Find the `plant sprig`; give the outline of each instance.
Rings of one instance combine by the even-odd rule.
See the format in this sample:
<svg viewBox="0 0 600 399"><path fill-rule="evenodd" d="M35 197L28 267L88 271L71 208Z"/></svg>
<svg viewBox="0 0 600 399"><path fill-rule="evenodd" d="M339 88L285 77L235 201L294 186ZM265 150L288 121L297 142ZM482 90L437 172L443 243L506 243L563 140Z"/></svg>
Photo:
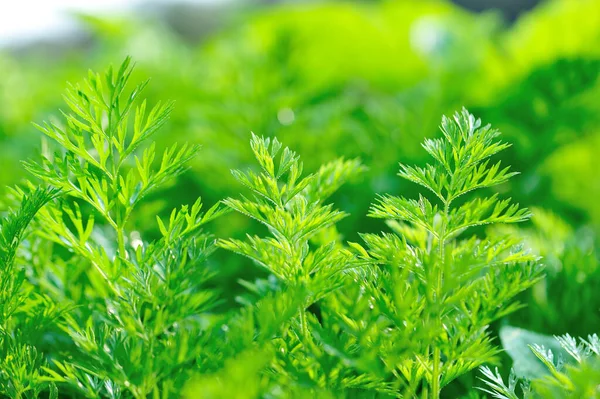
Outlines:
<svg viewBox="0 0 600 399"><path fill-rule="evenodd" d="M204 231L204 225L228 211L218 204L203 212L200 198L191 206L185 205L173 211L166 222L157 216L159 239L147 240L129 224L131 217L141 200L185 171L189 160L198 152L198 146L172 145L159 158L154 144L141 148L167 120L172 108L172 103L158 104L149 110L145 100L139 100L147 81L128 89L133 66L128 57L118 69L109 68L104 74L90 72L83 85L70 85L65 98L70 112L63 112L63 122L47 122L37 127L58 146L53 155L45 154L41 162L27 161L25 167L46 185L62 190L62 199L38 212L40 238L68 251L67 262L57 252L49 261L73 268L72 273L86 277L78 282L84 286L77 296L65 286L66 271L59 271L47 285L53 286L56 300L71 302L76 310L63 316L59 327L71 342L46 370L55 383L90 398L121 397L145 398L150 395L170 396L182 388L201 349L197 344L204 328L200 316L213 308L217 300L216 293L206 285L212 274L205 266L206 259L215 249L213 238Z"/></svg>
<svg viewBox="0 0 600 399"><path fill-rule="evenodd" d="M370 217L386 219L396 235L363 235L367 249L354 245L364 259L380 265L381 269L373 274L366 287L382 314L389 319L390 327L404 332L416 344L403 350L391 366L398 374L400 391L409 395L421 391L424 396L438 398L443 387L460 375L494 359L497 352L485 329L491 322L517 309L518 305L510 303L511 299L539 279L540 269L535 263L536 257L523 250L518 241L510 237L492 236L463 238L469 230L477 226L522 222L530 216L530 212L507 200L500 200L496 194L484 199L476 198L456 204L460 198L473 191L503 183L516 174L498 163L490 163L490 157L507 148L508 144L498 141L499 132L489 126L482 126L480 121L464 109L450 118L444 117L441 124L442 138L425 140L423 146L435 162L424 167L400 165L399 176L424 187L436 196L438 205L421 194L417 200L389 195L380 196L369 212Z"/></svg>

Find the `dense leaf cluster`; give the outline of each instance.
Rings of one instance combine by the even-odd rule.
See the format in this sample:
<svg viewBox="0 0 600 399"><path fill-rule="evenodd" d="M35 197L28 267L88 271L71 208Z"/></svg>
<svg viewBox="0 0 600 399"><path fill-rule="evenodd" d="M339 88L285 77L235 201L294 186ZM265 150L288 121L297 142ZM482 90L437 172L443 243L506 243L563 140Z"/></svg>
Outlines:
<svg viewBox="0 0 600 399"><path fill-rule="evenodd" d="M253 135L250 144L258 168L231 172L246 193L203 210L201 200L175 208L167 219L156 217L158 236L152 237L137 228L132 217L145 197L182 173L199 148L175 144L158 157L155 146L146 143L168 118L172 105L162 103L151 108L138 98L146 83L130 87L131 66L129 58L117 69L109 68L105 74L90 73L84 84L70 86L65 97L69 109L60 121L47 122L38 128L52 141L40 159L24 162L32 177L29 191L14 190L12 198L21 200L1 223L2 309L0 391L11 398L58 397L118 398L175 397L424 397L439 398L444 387L464 374L496 359L499 350L490 333L490 324L520 308L514 297L540 280L538 257L524 250L517 236L481 231L480 226L518 223L530 218L529 212L495 194L484 198L475 191L504 183L516 174L489 159L509 145L498 140L499 133L464 110L441 121L442 138L426 140L423 146L434 162L421 168L401 164L399 176L427 189L416 199L381 194L372 206L368 216L385 220L391 232L361 234L362 243L343 241L336 227L347 215L326 201L341 185L366 171L360 161L339 159L306 176L299 156L276 139ZM219 247L247 257L247 266L258 265L267 278L241 282L248 293L238 299L240 306L226 311L219 307L218 266L209 257ZM263 225L263 235L215 239L204 226L217 218L223 223L230 209Z"/></svg>
<svg viewBox="0 0 600 399"><path fill-rule="evenodd" d="M568 334L555 337L561 348L567 354L567 359L561 356L557 356L551 349L546 348L542 345L535 344L531 346L531 350L547 369L547 375L532 381L518 377L513 371L506 383L496 368L494 372L488 367L482 367L486 388L480 388L484 391L499 399L540 398L595 398L598 394L598 386L597 382L600 375L600 340L596 334L591 335L586 339L581 338L577 339Z"/></svg>
<svg viewBox="0 0 600 399"><path fill-rule="evenodd" d="M172 13L146 14L149 8L120 17L78 16L87 42L0 49L0 185L13 185L26 175L33 181L0 193L2 311L0 365L1 396L81 397L142 395L153 380L163 383L152 395L198 397L313 396L386 396L431 394L434 340L440 345L440 386L468 358L450 350L458 337L471 337L483 356L495 359L505 382L513 365L515 378L530 381L532 395L551 371L528 348L541 344L566 366L556 368L565 375L576 362L552 336L588 337L600 331L600 284L598 151L600 2L593 0L547 0L509 25L489 14L471 13L447 0L318 3L306 7L287 2L263 9L254 2L228 19L231 1L221 8L180 13L195 26L220 25L218 30L192 38L163 23ZM467 182L487 185L482 174L500 162L496 174L509 165L523 175L452 198L446 215L445 204L464 182L445 136L460 137L454 129L471 124L469 117L449 118L435 135L439 117L464 106L500 131L509 148L482 125L473 130L500 151L476 164L488 163L481 172L467 165L480 179ZM526 281L501 263L476 265L477 273L464 274L483 254L487 250L493 262L505 260L511 251L527 259L542 258L546 275L502 309L484 309L483 299L502 302L496 295L478 296L485 280L503 283L491 270L506 270L516 283ZM137 68L90 75L87 83L68 87L65 114L54 118L65 80L77 81L85 67L102 68L127 53L134 55ZM441 387L442 398L484 397L477 368ZM574 381L582 387L598 385L592 358L585 361ZM526 218L507 196L532 208L531 223L496 223ZM40 135L29 121L43 121L42 155L19 165L36 151ZM190 359L177 363L169 341L190 349ZM475 329L484 322L464 319L465 314L499 318L482 332ZM290 199L289 186L292 164L298 165L295 185L308 184ZM433 273L441 263L442 288L427 284ZM448 332L434 322L440 306L452 306L440 316ZM467 298L467 310L455 306L448 298ZM134 83L152 77L141 96ZM537 274L533 265L514 265L514 269ZM268 154L273 160L273 174L262 168ZM259 213L233 212L224 202ZM311 224L314 215L330 220L322 226ZM395 178L397 160L403 160L402 178ZM142 375L142 359L155 376ZM180 155L175 143L191 142ZM150 106L171 98L177 105ZM275 136L293 151L272 144ZM218 208L199 207L198 197ZM558 390L557 397L579 393Z"/></svg>

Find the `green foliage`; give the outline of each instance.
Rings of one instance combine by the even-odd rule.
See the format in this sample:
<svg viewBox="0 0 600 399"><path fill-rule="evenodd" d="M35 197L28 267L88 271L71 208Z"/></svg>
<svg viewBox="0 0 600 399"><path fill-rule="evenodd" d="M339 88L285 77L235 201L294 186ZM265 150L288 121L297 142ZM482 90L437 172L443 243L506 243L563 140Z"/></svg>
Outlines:
<svg viewBox="0 0 600 399"><path fill-rule="evenodd" d="M517 377L530 379L539 377L545 373L545 366L528 348L533 345L542 345L548 350L552 350L556 356L561 356L565 355L560 346L553 336L548 336L508 325L503 325L499 330L499 336L503 349L513 362L512 370Z"/></svg>
<svg viewBox="0 0 600 399"><path fill-rule="evenodd" d="M62 199L39 212L38 237L56 247L44 262L54 265L44 284L51 286L51 298L57 302L70 304L74 309L61 319L62 340L70 340L69 344L55 355L52 366L45 368L52 380L84 397L129 397L144 398L153 393L168 396L180 390L200 348L196 343L203 326L202 315L214 306L216 295L206 284L211 274L205 266L206 259L215 248L211 236L203 231L204 225L225 212L217 205L203 212L200 200L173 210L167 221L157 220L160 236L152 241L143 237L128 221L137 206L146 196L183 172L186 164L197 151L197 147L175 145L165 151L157 166L155 146L151 145L138 154L141 147L165 122L171 110L171 104L158 104L148 111L146 101L136 101L146 83L127 89L132 69L128 58L117 71L111 68L103 75L91 72L83 85L72 85L64 96L71 113L63 113L63 122L46 122L40 130L58 145L56 151L45 154L41 162L31 161L24 163L29 172L45 184L62 189Z"/></svg>
<svg viewBox="0 0 600 399"><path fill-rule="evenodd" d="M422 146L431 161L427 165L416 151L416 137L421 136L453 99L425 100L432 92L424 85L399 94L348 90L350 77L341 77L334 88L303 66L283 32L278 40L248 44L255 68L238 77L237 60L203 88L217 99L221 85L234 75L247 85L256 70L278 93L279 102L269 102L270 92L254 93L253 85L245 86L222 107L231 110L250 99L257 105L235 115L215 111L214 103L178 113L169 102L151 105L140 93L161 97L144 83L136 85L130 59L103 74L91 72L83 83L69 86L65 98L68 110L37 127L45 134L41 158L23 162L39 189L14 190L6 202L15 203L0 224L1 291L0 394L13 398L56 397L122 398L173 397L251 398L342 397L458 397L468 392L470 372L487 363L500 363L495 322L529 319L538 331L557 327L563 316L571 325L586 316L585 300L592 304L597 265L596 246L589 231L575 232L567 223L539 211L528 229L513 226L530 218L531 213L501 195L510 189L519 198L529 197L510 179L517 174L494 159L512 151L499 137L500 133L465 110L442 119L441 137L426 139ZM532 391L548 395L583 394L597 375L597 337L576 343L568 336L559 341L577 364L560 368L543 347L534 347L534 353L551 372L545 380L532 382ZM215 131L203 136L207 156L195 163L198 145L172 145L174 128L166 122L172 115L178 128L191 121L192 132ZM517 374L505 384L497 373L485 368L490 394L516 395ZM380 195L367 216L385 220L391 232L375 234L379 224L362 218L372 191L402 191L404 196ZM290 63L284 74L272 63L260 70L261 46ZM223 202L205 210L194 189L182 190L182 180L209 191L210 203L227 196ZM444 34L467 41L468 25L463 31L444 7L437 11L455 23ZM389 161L400 158L408 162L400 165L401 183L384 178ZM229 189L231 180L221 173L224 166L238 168L251 160L257 165L231 172L240 189ZM440 85L464 67L456 58L438 77ZM379 62L354 66L363 77L377 73ZM355 157L324 162L336 152L346 156L363 155L369 170ZM284 146L272 135L280 130L298 152ZM316 135L320 127L338 123L336 134ZM559 140L536 155L545 156L564 144ZM549 275L542 281L539 255L544 256ZM591 316L579 335L588 334L597 321ZM266 20L253 27L262 35L273 22ZM405 112L415 99L424 108L418 113ZM249 151L246 147L249 127L266 135L251 137ZM426 76L415 57L414 76ZM510 351L502 327L499 334L505 350ZM228 46L221 41L213 49L217 54ZM233 127L233 137L216 135ZM574 98L586 89L573 85ZM406 8L387 5L397 15ZM328 45L315 50L313 63ZM217 217L213 226L217 239L206 228ZM425 55L439 61L443 52ZM365 181L342 188L360 176ZM397 122L403 134L391 132ZM350 12L345 18L363 20ZM339 133L349 126L353 135ZM407 149L397 148L405 138ZM523 311L519 299L531 308ZM564 300L553 291L566 292Z"/></svg>
<svg viewBox="0 0 600 399"><path fill-rule="evenodd" d="M243 168L254 159L247 145L248 129L278 138L305 156L305 169L313 171L335 157L360 157L370 170L358 185L341 189L333 199L352 214L338 228L353 241L355 231L372 231L374 224L363 215L371 192L402 192L411 197L416 194L415 187L392 177L392 164L398 159L421 165L420 141L434 132L438 117L464 105L500 130L514 147L502 153L503 160L523 173L523 177L511 182L511 196L520 202L551 209L571 223L592 222L597 230L599 216L595 201L597 190L594 154L600 149L597 138L598 92L597 75L598 5L594 0L546 1L508 26L490 13L470 13L446 0L419 2L380 1L364 3L280 4L272 8L233 8L236 18L219 18L233 14L228 6L216 10L183 13L186 18L210 18L209 26L219 26L219 30L182 36L178 20L173 28L142 13L116 18L81 15L78 21L97 45L87 51L64 46L47 53L33 47L21 52L0 51L0 71L9 78L0 82L0 161L2 182L16 182L22 174L17 162L33 152L39 140L28 122L42 119L59 106L63 81L78 79L81 70L90 66L100 68L130 52L138 62L136 77L152 76L154 81L145 94L152 103L167 98L178 101L170 122L154 136L159 150L172 144L172 139L204 144L203 156L190 163L194 173L188 173L158 199L144 202L143 207L155 212L192 201L200 194L209 204L236 194L229 168ZM251 228L250 220L240 218L218 228L218 234L240 238L236 233ZM230 289L238 275L245 273L240 259L226 254ZM150 230L154 225L141 218L134 223ZM569 26L569 35L564 35L557 26ZM345 207L352 195L352 210Z"/></svg>
<svg viewBox="0 0 600 399"><path fill-rule="evenodd" d="M400 355L393 366L405 395L411 396L420 389L437 398L441 389L457 377L487 362L494 361L497 350L491 341L487 329L490 323L516 310L519 306L511 302L512 298L539 279L540 269L535 263L536 257L524 251L516 240L508 236L465 237L467 231L477 226L500 223L514 223L526 220L530 212L495 196L463 200L464 195L474 190L503 183L515 174L497 163L491 164L488 158L506 148L507 144L497 141L498 131L485 126L464 109L452 118L443 118L441 127L443 138L426 140L423 146L436 162L422 167L413 167L401 164L399 175L428 189L440 204L433 203L422 194L417 201L389 195L381 196L371 209L370 216L388 220L395 234L363 235L368 250L358 248L364 258L380 266L374 270L366 288L379 312L387 318L391 329L401 331L402 337L413 344Z"/></svg>
<svg viewBox="0 0 600 399"><path fill-rule="evenodd" d="M547 275L533 289L520 298L528 305L510 317L510 323L536 331L560 335L568 333L584 336L600 329L600 304L595 288L600 282L599 256L597 246L597 239L590 226L585 226L575 229L553 213L542 209L535 209L531 227L518 229L508 225L497 228L497 233L510 235L521 240L536 254L543 257Z"/></svg>
<svg viewBox="0 0 600 399"><path fill-rule="evenodd" d="M267 227L272 237L266 238L250 237L248 242L237 240L225 240L220 242L220 246L246 256L255 261L286 283L292 285L308 283L315 286L323 285L324 292L315 291L315 299L335 288L335 279L345 270L352 266L353 257L333 242L310 249L310 241L318 234L333 226L346 215L342 212L334 210L332 206L322 204L345 180L361 172L363 168L358 161L339 161L324 166L315 174L302 178L302 165L295 153L287 148L283 149L277 167L274 160L281 149L281 145L277 139L270 140L253 136L251 145L261 169L260 174L250 171L244 173L237 171L232 172L238 181L252 191L253 199L228 199L223 202L234 210L258 221Z"/></svg>
<svg viewBox="0 0 600 399"><path fill-rule="evenodd" d="M553 351L546 348L542 345L535 344L531 346L531 351L543 364L546 370L546 374L531 381L527 380L519 381L518 377L512 372L506 384L496 368L495 372L485 366L481 370L484 377L482 381L487 385L482 390L490 394L495 398L504 399L535 398L592 398L597 396L600 379L600 341L596 334L591 335L586 339L581 338L577 339L567 334L555 337L561 348L568 354L568 358L557 357Z"/></svg>
<svg viewBox="0 0 600 399"><path fill-rule="evenodd" d="M12 398L36 398L44 391L50 390L50 397L57 398L56 386L47 380L43 368L47 363L45 357L36 350L34 344L42 335L46 326L53 323L60 313L48 299L33 292L27 281L25 266L19 261L18 250L28 232L28 228L37 213L59 193L56 189L38 188L27 193L16 192L22 199L19 207L0 219L0 358L0 392Z"/></svg>
<svg viewBox="0 0 600 399"><path fill-rule="evenodd" d="M346 161L340 160L324 165L314 174L302 178L302 165L295 153L281 145L277 139L260 138L254 135L250 144L261 168L260 173L232 171L237 180L253 192L253 199L227 199L224 203L233 209L266 225L271 237L249 236L247 241L228 239L219 242L220 246L246 256L273 274L288 291L304 293L304 300L297 305L297 316L292 322L290 327L274 345L277 358L271 366L278 375L279 383L296 390L293 380L299 380L316 392L323 395L325 389L344 390L358 388L383 388L385 384L375 381L367 375L358 375L345 364L331 359L330 352L313 341L314 329L322 330L326 334L330 334L306 308L341 288L351 275L363 264L339 243L336 243L334 225L346 215L323 203L346 180L363 172L364 168L357 160Z"/></svg>

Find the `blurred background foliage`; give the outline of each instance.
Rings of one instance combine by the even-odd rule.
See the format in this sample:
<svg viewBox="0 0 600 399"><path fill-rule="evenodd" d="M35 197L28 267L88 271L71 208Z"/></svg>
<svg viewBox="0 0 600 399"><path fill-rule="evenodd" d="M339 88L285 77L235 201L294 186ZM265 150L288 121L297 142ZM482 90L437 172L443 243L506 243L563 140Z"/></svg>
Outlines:
<svg viewBox="0 0 600 399"><path fill-rule="evenodd" d="M134 81L152 77L146 93L151 103L171 99L177 104L172 119L156 137L159 148L176 141L199 143L204 148L189 172L171 188L154 196L136 222L153 234L155 214L202 196L209 205L239 191L228 170L251 165L250 132L278 138L301 155L309 172L338 157L360 157L369 168L363 179L342 189L332 200L351 215L339 225L342 238L356 241L358 233L381 229L366 218L366 212L376 193L401 193L409 198L418 189L396 177L398 162L422 164L426 161L419 145L425 137L435 137L441 114L449 114L463 106L504 133L503 139L513 144L502 159L523 174L503 189L522 204L537 209L533 222L517 231L547 261L548 278L521 299L529 306L507 322L542 333L583 335L600 331L600 295L594 291L600 282L597 235L600 230L600 80L600 2L593 0L546 0L516 16L509 3L506 16L496 11L474 12L448 1L421 0L385 1L303 2L231 2L201 6L177 4L139 8L135 13L110 17L75 15L84 29L75 37L0 49L0 185L14 185L25 175L19 161L35 155L44 144L31 123L57 113L66 81L77 82L87 69L101 69L131 55L137 64ZM256 277L258 272L245 261L219 251L216 258L229 299L244 291L236 279ZM249 221L231 214L214 228L218 237L236 237L257 227Z"/></svg>

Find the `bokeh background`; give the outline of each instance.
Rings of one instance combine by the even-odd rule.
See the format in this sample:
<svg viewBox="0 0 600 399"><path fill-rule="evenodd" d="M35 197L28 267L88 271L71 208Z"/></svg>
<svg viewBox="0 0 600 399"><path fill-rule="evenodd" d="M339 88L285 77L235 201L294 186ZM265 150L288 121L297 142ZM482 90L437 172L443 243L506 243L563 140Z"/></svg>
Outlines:
<svg viewBox="0 0 600 399"><path fill-rule="evenodd" d="M210 204L243 191L233 180L229 170L253 164L248 142L252 131L260 135L275 136L302 156L307 172L338 157L359 157L370 168L363 178L340 191L332 201L352 215L339 225L344 240L358 240L358 232L381 231L382 225L365 217L369 205L377 193L416 195L418 188L396 177L398 162L421 165L428 161L420 145L424 138L437 136L440 118L465 106L484 121L500 129L513 146L501 157L522 174L500 190L536 212L533 221L510 233L522 235L528 246L545 257L548 277L520 299L528 306L503 323L548 335L569 332L578 336L600 331L600 303L597 235L600 230L600 21L600 2L595 0L395 1L227 1L129 3L113 1L65 4L58 15L50 0L39 8L30 2L0 6L5 23L0 37L0 187L16 184L26 175L19 161L36 156L44 142L31 123L53 117L63 105L61 95L67 81L78 82L90 68L100 70L131 55L137 64L134 80L152 79L145 93L151 102L173 99L177 104L170 123L155 137L159 148L175 141L200 143L204 148L187 173L168 189L153 196L135 220L138 228L152 234L155 215L201 196ZM231 304L242 289L237 280L257 278L258 270L244 260L218 252L219 283ZM230 214L213 228L218 237L236 237L257 227L250 221Z"/></svg>

